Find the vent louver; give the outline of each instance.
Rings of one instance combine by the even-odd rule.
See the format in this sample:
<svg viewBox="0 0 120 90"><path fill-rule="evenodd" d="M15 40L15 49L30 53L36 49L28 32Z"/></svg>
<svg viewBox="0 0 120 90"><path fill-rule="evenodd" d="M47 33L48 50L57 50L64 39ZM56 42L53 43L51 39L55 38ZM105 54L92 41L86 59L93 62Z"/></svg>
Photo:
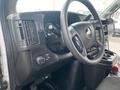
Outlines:
<svg viewBox="0 0 120 90"><path fill-rule="evenodd" d="M27 46L37 44L39 43L38 32L36 28L35 23L33 20L18 20L18 26L21 37L21 40L25 41L25 42Z"/></svg>

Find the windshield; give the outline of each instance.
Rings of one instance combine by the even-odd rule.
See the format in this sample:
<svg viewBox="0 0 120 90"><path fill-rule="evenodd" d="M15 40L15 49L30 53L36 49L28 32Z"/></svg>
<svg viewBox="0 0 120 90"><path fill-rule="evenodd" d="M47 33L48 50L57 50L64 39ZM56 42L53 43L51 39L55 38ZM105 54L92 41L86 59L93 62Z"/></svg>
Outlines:
<svg viewBox="0 0 120 90"><path fill-rule="evenodd" d="M67 0L18 0L17 7L16 5L17 12L26 12L41 11L59 11L61 10L63 6L66 1ZM104 10L114 1L116 0L89 0L93 5L96 9L99 14ZM88 13L88 9L83 5L81 3L75 2L72 4L71 5L69 10L72 12L76 12L79 13L77 12L84 14Z"/></svg>

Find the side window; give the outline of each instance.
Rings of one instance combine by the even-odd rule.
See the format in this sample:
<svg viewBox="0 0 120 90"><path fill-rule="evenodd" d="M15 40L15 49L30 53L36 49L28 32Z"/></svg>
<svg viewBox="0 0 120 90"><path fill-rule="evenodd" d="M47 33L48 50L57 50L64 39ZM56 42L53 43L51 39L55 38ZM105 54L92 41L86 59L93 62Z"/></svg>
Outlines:
<svg viewBox="0 0 120 90"><path fill-rule="evenodd" d="M115 12L112 16L112 17L115 22L115 29L120 29L120 8L119 10Z"/></svg>
<svg viewBox="0 0 120 90"><path fill-rule="evenodd" d="M109 48L110 50L116 52L119 56L120 54L119 50L120 52L120 9L118 10L110 17L114 20L113 29L110 33L109 36Z"/></svg>
<svg viewBox="0 0 120 90"><path fill-rule="evenodd" d="M115 35L119 34L120 36L120 8L119 10L115 12L112 16L113 19L115 24L115 28L113 32L114 35L117 34Z"/></svg>

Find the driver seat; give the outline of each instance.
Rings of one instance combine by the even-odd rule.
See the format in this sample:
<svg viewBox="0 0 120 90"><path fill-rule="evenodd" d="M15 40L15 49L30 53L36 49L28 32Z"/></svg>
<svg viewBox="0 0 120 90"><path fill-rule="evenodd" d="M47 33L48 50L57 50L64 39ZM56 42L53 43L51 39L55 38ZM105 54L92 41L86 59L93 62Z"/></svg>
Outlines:
<svg viewBox="0 0 120 90"><path fill-rule="evenodd" d="M101 83L96 90L120 90L120 77L108 77L104 79Z"/></svg>

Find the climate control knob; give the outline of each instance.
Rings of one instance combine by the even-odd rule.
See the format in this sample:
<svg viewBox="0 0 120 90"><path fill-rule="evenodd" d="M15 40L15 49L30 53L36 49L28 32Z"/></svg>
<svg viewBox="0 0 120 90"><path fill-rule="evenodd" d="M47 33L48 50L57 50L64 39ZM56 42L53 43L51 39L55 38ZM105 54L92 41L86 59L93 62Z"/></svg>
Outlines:
<svg viewBox="0 0 120 90"><path fill-rule="evenodd" d="M46 60L45 57L41 56L39 56L39 58L38 56L36 60L37 64L42 65L40 64L45 64Z"/></svg>

